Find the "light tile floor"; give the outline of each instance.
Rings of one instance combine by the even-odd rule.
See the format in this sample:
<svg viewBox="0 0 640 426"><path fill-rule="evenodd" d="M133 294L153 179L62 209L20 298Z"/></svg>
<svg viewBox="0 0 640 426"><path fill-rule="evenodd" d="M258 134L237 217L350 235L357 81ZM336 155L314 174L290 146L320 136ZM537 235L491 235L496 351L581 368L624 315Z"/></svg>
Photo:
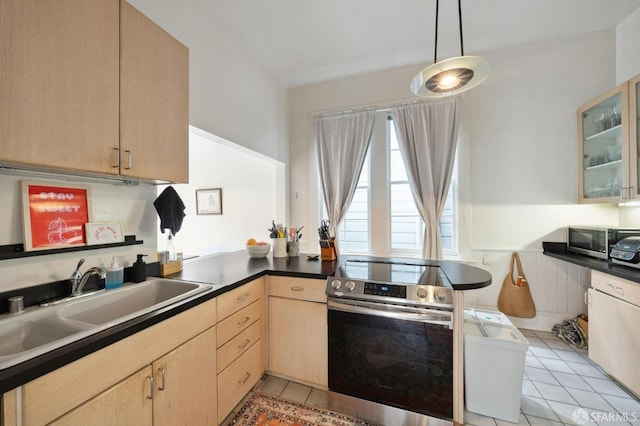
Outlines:
<svg viewBox="0 0 640 426"><path fill-rule="evenodd" d="M589 360L586 350L573 348L549 332L521 330L530 343L526 358L521 400L521 411L519 423L513 423L465 411L465 425L483 426L526 425L601 425L605 426L630 425L640 425L640 402L611 379L596 365ZM262 392L314 406L327 408L327 392L272 376L266 376L253 388ZM242 406L247 397L222 424L226 425L232 420L236 410Z"/></svg>
<svg viewBox="0 0 640 426"><path fill-rule="evenodd" d="M529 349L526 356L524 377L522 391L520 425L640 425L640 402L611 379L595 364L588 357L587 350L573 348L549 332L521 330L529 342ZM515 424L509 422L468 412L465 415L465 424L479 426L498 426Z"/></svg>

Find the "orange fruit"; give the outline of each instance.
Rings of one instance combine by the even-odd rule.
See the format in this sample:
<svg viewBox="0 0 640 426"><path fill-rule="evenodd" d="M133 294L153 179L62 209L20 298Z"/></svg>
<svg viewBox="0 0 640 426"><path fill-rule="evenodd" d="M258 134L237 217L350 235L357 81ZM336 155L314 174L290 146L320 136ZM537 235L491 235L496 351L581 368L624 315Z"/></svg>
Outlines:
<svg viewBox="0 0 640 426"><path fill-rule="evenodd" d="M249 238L246 243L246 245L256 245L256 240L253 238Z"/></svg>

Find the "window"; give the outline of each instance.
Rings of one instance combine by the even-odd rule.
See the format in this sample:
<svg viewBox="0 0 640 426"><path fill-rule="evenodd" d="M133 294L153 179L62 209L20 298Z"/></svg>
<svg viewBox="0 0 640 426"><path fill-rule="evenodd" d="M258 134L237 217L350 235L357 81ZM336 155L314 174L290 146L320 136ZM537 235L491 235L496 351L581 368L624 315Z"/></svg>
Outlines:
<svg viewBox="0 0 640 426"><path fill-rule="evenodd" d="M352 252L365 253L369 251L370 242L369 233L369 153L365 160L352 202L338 231L338 239L340 242L340 249L345 252Z"/></svg>
<svg viewBox="0 0 640 426"><path fill-rule="evenodd" d="M425 226L415 205L400 152L393 122L390 114L382 111L376 119L371 143L352 203L338 231L341 251L347 253L368 253L381 256L391 254L410 256L421 256ZM444 256L455 256L457 252L456 219L457 168L455 168L445 207L440 222L443 250Z"/></svg>

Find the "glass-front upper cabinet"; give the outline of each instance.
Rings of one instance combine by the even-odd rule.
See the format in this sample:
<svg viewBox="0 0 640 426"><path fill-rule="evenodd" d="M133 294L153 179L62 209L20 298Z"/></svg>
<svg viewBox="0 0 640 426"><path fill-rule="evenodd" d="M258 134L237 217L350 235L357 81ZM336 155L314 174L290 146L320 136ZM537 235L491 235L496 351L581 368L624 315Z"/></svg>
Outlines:
<svg viewBox="0 0 640 426"><path fill-rule="evenodd" d="M579 154L580 161L579 166L579 202L584 203L608 202L617 203L633 197L631 186L638 187L635 183L631 184L629 141L628 107L629 103L629 84L625 83L581 108L578 112Z"/></svg>

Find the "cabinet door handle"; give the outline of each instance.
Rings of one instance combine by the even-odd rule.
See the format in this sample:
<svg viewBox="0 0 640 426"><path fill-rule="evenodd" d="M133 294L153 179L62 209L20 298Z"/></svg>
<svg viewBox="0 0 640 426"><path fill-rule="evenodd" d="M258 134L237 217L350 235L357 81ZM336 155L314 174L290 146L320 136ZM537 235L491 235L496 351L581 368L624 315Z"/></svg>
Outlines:
<svg viewBox="0 0 640 426"><path fill-rule="evenodd" d="M120 166L120 149L118 148L113 148L113 152L114 160L112 164L112 168L119 168Z"/></svg>
<svg viewBox="0 0 640 426"><path fill-rule="evenodd" d="M237 324L238 328L240 328L247 324L247 322L249 322L251 318L247 316L244 320L238 322Z"/></svg>
<svg viewBox="0 0 640 426"><path fill-rule="evenodd" d="M237 298L237 303L241 303L247 299L250 295L248 292Z"/></svg>
<svg viewBox="0 0 640 426"><path fill-rule="evenodd" d="M295 292L300 292L304 291L304 288L303 287L299 287L295 286L296 287L291 287L291 290Z"/></svg>
<svg viewBox="0 0 640 426"><path fill-rule="evenodd" d="M149 380L149 388L150 392L149 395L146 396L146 399L153 399L154 387L154 379L153 375L145 377Z"/></svg>
<svg viewBox="0 0 640 426"><path fill-rule="evenodd" d="M589 297L588 292L585 292L583 296L584 302L587 305L589 305Z"/></svg>
<svg viewBox="0 0 640 426"><path fill-rule="evenodd" d="M245 384L249 379L251 376L252 375L248 372L246 372L245 377L237 382L241 386Z"/></svg>
<svg viewBox="0 0 640 426"><path fill-rule="evenodd" d="M125 168L126 170L130 170L132 167L132 152L129 150L125 150L125 152L127 155L127 165Z"/></svg>
<svg viewBox="0 0 640 426"><path fill-rule="evenodd" d="M158 371L161 375L161 383L159 387L157 388L159 392L165 390L166 374L166 370L163 368L159 368Z"/></svg>
<svg viewBox="0 0 640 426"><path fill-rule="evenodd" d="M246 339L245 342L242 343L244 344L238 345L238 353L242 352L251 342L251 340L250 339Z"/></svg>

